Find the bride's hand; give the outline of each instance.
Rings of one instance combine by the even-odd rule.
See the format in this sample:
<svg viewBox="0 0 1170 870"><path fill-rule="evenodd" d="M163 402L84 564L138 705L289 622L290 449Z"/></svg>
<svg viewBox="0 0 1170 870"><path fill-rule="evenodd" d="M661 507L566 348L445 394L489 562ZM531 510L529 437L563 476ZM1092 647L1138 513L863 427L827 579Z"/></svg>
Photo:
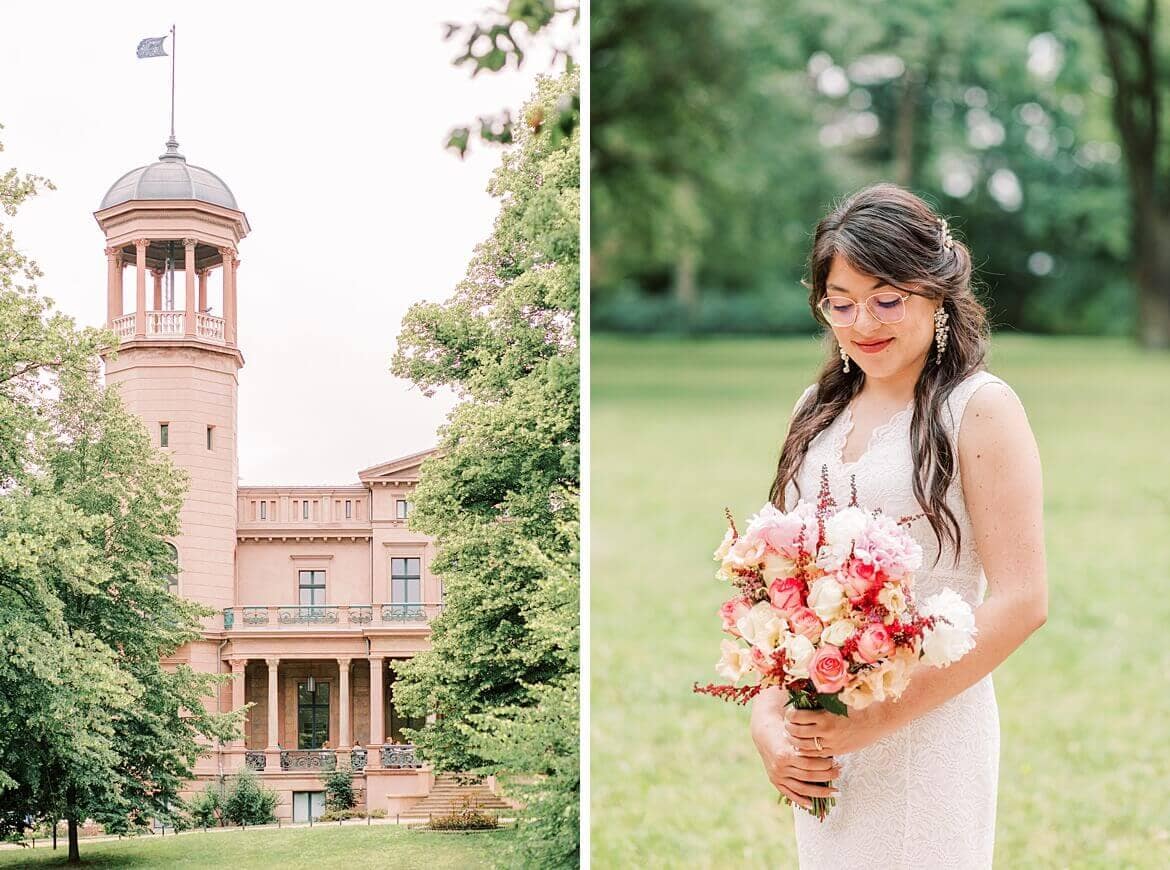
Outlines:
<svg viewBox="0 0 1170 870"><path fill-rule="evenodd" d="M760 755L769 779L777 790L795 803L807 809L812 807L811 798L835 796L838 790L824 784L831 781L841 772L833 757L816 757L800 754L785 730L783 707L759 702L752 709L751 728L753 740Z"/></svg>
<svg viewBox="0 0 1170 870"><path fill-rule="evenodd" d="M848 717L821 710L804 710L788 707L784 714L784 726L787 735L802 754L816 757L848 754L868 747L886 734L888 729L880 704L874 704L862 710L850 710Z"/></svg>

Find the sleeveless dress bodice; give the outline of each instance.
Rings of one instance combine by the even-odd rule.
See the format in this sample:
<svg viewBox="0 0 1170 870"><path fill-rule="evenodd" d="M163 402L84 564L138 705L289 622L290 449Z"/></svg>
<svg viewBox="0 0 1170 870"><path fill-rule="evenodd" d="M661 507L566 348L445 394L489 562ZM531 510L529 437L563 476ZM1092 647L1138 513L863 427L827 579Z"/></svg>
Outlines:
<svg viewBox="0 0 1170 870"><path fill-rule="evenodd" d="M794 811L801 870L850 870L854 868L991 868L994 843L999 747L999 720L991 675L864 750L839 756L838 802L822 823L797 807ZM828 468L831 491L839 507L850 503L851 477L856 483L858 504L865 509L879 508L891 518L920 515L923 509L914 496L910 428L913 405L908 405L887 423L875 429L863 454L854 463L843 462L843 451L853 424L848 408L812 440L797 476L801 499L816 501L822 467ZM983 600L986 586L958 470L945 498L962 531L960 552L947 543L941 548L926 518L915 519L908 528L923 549L923 566L916 574L913 589L917 601L950 587L974 608ZM966 404L978 388L1001 379L979 370L956 385L940 415L957 454L958 434ZM796 489L789 483L787 507L796 504ZM797 406L810 399L816 387L808 388Z"/></svg>

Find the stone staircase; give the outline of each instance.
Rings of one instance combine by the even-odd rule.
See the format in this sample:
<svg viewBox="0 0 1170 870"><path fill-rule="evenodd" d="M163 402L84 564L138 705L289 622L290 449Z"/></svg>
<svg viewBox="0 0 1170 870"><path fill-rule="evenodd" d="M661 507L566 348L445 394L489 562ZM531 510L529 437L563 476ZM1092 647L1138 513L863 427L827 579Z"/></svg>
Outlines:
<svg viewBox="0 0 1170 870"><path fill-rule="evenodd" d="M425 818L442 816L464 809L467 805L480 811L505 817L511 817L515 812L514 808L492 792L482 783L461 785L457 775L448 773L437 774L432 790L428 796L400 815L404 818Z"/></svg>

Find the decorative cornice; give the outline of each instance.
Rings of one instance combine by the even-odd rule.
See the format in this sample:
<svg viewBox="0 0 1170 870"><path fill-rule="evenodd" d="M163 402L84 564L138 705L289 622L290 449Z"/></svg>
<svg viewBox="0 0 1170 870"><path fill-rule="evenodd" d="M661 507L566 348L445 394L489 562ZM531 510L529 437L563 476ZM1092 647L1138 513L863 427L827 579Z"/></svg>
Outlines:
<svg viewBox="0 0 1170 870"><path fill-rule="evenodd" d="M292 554L289 558L294 561L326 561L331 560L335 557L331 554L321 555L312 555Z"/></svg>
<svg viewBox="0 0 1170 870"><path fill-rule="evenodd" d="M372 537L372 531L357 531L353 530L337 531L315 530L296 530L282 529L278 530L244 529L237 528L237 541L267 542L282 541L326 542L331 540L342 541L369 541Z"/></svg>

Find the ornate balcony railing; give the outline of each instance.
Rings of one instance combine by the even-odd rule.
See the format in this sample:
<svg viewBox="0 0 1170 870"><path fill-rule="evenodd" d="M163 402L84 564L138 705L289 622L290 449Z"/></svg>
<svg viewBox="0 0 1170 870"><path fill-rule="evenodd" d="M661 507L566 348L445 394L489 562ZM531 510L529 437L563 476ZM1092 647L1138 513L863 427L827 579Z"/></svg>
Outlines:
<svg viewBox="0 0 1170 870"><path fill-rule="evenodd" d="M388 769L414 769L423 767L421 758L413 745L408 744L384 745L381 750L382 767Z"/></svg>
<svg viewBox="0 0 1170 870"><path fill-rule="evenodd" d="M338 605L252 605L227 608L223 610L224 629L229 631L253 628L310 627L357 629L369 627L422 626L439 615L443 605L426 603L386 603L377 605L363 604Z"/></svg>
<svg viewBox="0 0 1170 870"><path fill-rule="evenodd" d="M351 750L350 763L353 770L360 771L366 769L368 755L366 749L355 749Z"/></svg>
<svg viewBox="0 0 1170 870"><path fill-rule="evenodd" d="M254 771L264 771L266 764L266 756L264 751L248 750L245 753L245 767Z"/></svg>
<svg viewBox="0 0 1170 870"><path fill-rule="evenodd" d="M337 759L336 750L318 749L311 750L280 750L280 767L282 771L295 770L332 770L336 768Z"/></svg>
<svg viewBox="0 0 1170 870"><path fill-rule="evenodd" d="M145 336L149 338L180 338L186 335L186 311L146 311L145 316ZM195 313L195 337L203 340L222 344L225 340L224 319L203 313ZM122 339L134 339L136 329L136 315L132 313L116 318L113 323L113 331Z"/></svg>
<svg viewBox="0 0 1170 870"><path fill-rule="evenodd" d="M391 603L381 605L382 622L426 622L428 617L425 606L420 603Z"/></svg>

